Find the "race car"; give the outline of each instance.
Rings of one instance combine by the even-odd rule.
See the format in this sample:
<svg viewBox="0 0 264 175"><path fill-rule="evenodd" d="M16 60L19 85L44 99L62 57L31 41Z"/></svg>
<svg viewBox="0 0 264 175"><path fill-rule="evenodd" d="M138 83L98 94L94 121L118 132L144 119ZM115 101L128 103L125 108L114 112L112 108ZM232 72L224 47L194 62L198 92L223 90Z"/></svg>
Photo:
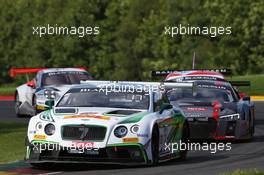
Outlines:
<svg viewBox="0 0 264 175"><path fill-rule="evenodd" d="M242 86L248 85L248 82L229 82L225 80L223 75L219 72L203 70L194 70L190 71L177 71L169 73L164 81L174 82L195 82L195 93L192 93L193 90L189 88L177 88L167 89L168 96L172 104L181 108L188 119L190 127L190 138L193 140L207 139L228 140L240 140L245 139L250 140L254 134L254 123L255 117L254 106L249 97L241 97L236 89L231 85Z"/></svg>
<svg viewBox="0 0 264 175"><path fill-rule="evenodd" d="M119 82L97 81L87 81L83 84L72 87L56 102L54 106L52 101L47 102L52 108L37 115L31 118L28 127L26 142L26 153L25 160L36 167L49 166L53 163L86 163L99 164L152 165L156 165L160 162L176 158L185 159L187 153L187 149L173 149L170 144L188 143L189 135L189 129L188 122L182 112L171 105L161 87L160 83L138 82ZM161 86L180 87L192 87L192 83L166 83Z"/></svg>
<svg viewBox="0 0 264 175"><path fill-rule="evenodd" d="M11 69L11 76L13 77L17 74L37 73L34 79L16 88L15 95L15 112L17 117L26 116L32 116L46 109L45 101L52 99L57 99L74 84L79 84L81 80L88 80L93 78L84 68L26 68L24 69L20 68L17 69Z"/></svg>

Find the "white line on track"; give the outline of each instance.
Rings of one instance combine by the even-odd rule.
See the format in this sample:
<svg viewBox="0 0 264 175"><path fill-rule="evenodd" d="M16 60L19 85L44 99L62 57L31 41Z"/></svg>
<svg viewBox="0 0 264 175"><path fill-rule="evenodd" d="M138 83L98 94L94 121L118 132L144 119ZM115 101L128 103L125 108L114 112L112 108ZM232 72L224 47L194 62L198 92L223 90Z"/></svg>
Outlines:
<svg viewBox="0 0 264 175"><path fill-rule="evenodd" d="M51 172L49 173L42 173L37 175L49 175L60 174L64 172Z"/></svg>

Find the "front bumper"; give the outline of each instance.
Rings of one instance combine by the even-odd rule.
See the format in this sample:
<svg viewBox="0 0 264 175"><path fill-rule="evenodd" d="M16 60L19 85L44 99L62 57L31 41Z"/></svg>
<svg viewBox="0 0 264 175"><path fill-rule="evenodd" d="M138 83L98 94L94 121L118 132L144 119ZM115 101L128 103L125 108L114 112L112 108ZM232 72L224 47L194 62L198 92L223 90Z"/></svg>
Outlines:
<svg viewBox="0 0 264 175"><path fill-rule="evenodd" d="M33 144L27 144L27 154L24 160L29 163L42 163L46 162L67 163L80 163L103 164L116 164L133 165L148 164L149 162L147 158L146 153L142 145L136 143L126 144L108 145L107 147L94 150L86 150L84 149L82 153L75 153L68 151L70 150L69 146L67 150L67 148L59 146L55 146L49 143L41 144L37 143ZM41 146L41 151L39 150Z"/></svg>
<svg viewBox="0 0 264 175"><path fill-rule="evenodd" d="M190 139L195 140L203 139L224 140L234 140L239 139L248 138L248 133L246 125L244 121L240 120L226 120L220 119L216 120L212 118L209 118L208 121L189 121L190 129Z"/></svg>
<svg viewBox="0 0 264 175"><path fill-rule="evenodd" d="M206 121L202 121L196 120L190 121L189 119L190 135L190 139L194 140L199 139L212 139L214 138L217 126L217 121L212 118L208 118L208 120Z"/></svg>

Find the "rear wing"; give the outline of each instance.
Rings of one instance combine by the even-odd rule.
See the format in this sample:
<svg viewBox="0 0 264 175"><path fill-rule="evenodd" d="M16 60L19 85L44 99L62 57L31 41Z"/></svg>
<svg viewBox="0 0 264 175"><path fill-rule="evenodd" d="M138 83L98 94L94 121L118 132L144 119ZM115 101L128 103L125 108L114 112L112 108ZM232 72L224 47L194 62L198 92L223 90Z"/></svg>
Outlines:
<svg viewBox="0 0 264 175"><path fill-rule="evenodd" d="M48 68L13 68L13 66L10 70L10 77L14 78L16 75L25 74L36 73L40 71L46 69L50 69ZM73 68L77 68L81 69L86 70L88 69L85 67L71 67Z"/></svg>
<svg viewBox="0 0 264 175"><path fill-rule="evenodd" d="M227 76L230 75L231 75L232 71L231 73L231 69L228 69L225 68L221 69L202 69L186 70L163 70L151 71L151 76L153 77L166 76L171 73L174 73L176 71L180 71L178 72L185 71L203 71L218 72L222 74Z"/></svg>
<svg viewBox="0 0 264 175"><path fill-rule="evenodd" d="M10 70L10 77L14 78L16 75L24 74L35 73L36 73L41 70L45 69L47 68L13 68L13 66Z"/></svg>
<svg viewBox="0 0 264 175"><path fill-rule="evenodd" d="M229 82L232 86L241 87L250 87L251 85L250 81L229 81Z"/></svg>

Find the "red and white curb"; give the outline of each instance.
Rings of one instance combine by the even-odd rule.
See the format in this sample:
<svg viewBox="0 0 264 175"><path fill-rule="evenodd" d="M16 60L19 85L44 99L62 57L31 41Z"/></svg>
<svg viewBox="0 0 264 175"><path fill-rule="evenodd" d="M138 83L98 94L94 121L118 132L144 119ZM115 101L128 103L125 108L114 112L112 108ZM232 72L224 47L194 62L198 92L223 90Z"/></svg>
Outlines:
<svg viewBox="0 0 264 175"><path fill-rule="evenodd" d="M13 101L14 100L14 96L0 96L0 101Z"/></svg>

